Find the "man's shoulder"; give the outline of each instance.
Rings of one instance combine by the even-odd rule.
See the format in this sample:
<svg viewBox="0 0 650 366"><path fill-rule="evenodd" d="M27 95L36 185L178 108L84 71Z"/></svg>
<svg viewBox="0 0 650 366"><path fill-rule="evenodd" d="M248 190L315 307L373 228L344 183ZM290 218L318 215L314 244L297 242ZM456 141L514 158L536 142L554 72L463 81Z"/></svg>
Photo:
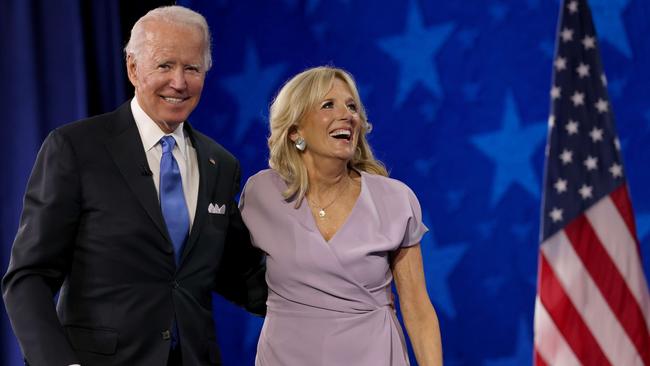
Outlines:
<svg viewBox="0 0 650 366"><path fill-rule="evenodd" d="M233 163L237 163L238 161L234 155L219 143L212 138L193 128L192 129L192 134L194 138L207 153L214 156L222 161L228 161Z"/></svg>
<svg viewBox="0 0 650 366"><path fill-rule="evenodd" d="M116 109L109 112L85 118L59 126L54 130L70 138L77 138L86 139L99 134L104 134L116 127L115 122L119 120L124 120L126 125L127 123L132 116L128 101Z"/></svg>

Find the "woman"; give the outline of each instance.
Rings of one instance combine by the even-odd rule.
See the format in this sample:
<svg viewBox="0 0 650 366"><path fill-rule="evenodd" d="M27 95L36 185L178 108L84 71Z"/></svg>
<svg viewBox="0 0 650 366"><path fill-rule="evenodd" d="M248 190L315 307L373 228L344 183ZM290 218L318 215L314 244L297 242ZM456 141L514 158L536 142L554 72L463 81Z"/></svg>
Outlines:
<svg viewBox="0 0 650 366"><path fill-rule="evenodd" d="M240 202L243 218L250 230L254 244L267 253L267 281L269 288L266 317L258 345L256 364L261 366L292 365L309 365L397 366L409 364L403 334L392 305L391 283L394 278L399 295L401 310L419 365L442 365L441 348L438 319L426 292L419 241L427 229L422 223L420 206L413 192L401 182L388 178L386 170L373 156L365 136L370 128L353 79L346 71L330 67L317 67L300 73L287 82L276 97L270 109L269 168L248 179Z"/></svg>

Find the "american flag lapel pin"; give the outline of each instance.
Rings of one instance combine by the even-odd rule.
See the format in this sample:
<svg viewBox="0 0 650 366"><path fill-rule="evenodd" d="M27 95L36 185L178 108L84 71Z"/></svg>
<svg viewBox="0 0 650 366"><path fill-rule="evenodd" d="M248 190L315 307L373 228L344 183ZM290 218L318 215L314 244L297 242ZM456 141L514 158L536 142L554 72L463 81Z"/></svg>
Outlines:
<svg viewBox="0 0 650 366"><path fill-rule="evenodd" d="M214 159L212 158L210 158L209 161L212 165L216 165L216 163Z"/></svg>

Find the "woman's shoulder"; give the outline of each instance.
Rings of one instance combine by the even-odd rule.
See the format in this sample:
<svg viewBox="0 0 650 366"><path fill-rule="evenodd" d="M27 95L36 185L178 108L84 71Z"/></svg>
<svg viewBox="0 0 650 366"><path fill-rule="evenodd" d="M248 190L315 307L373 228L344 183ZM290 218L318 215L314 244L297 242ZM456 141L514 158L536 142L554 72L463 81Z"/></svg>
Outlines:
<svg viewBox="0 0 650 366"><path fill-rule="evenodd" d="M286 189L286 184L281 177L275 170L271 169L263 169L253 175L249 177L245 185L247 190L258 189L263 189L265 190L271 187L276 187L281 190Z"/></svg>
<svg viewBox="0 0 650 366"><path fill-rule="evenodd" d="M361 173L365 180L368 184L368 188L372 190L380 191L384 193L400 194L404 194L413 195L414 193L408 185L401 181L397 179L376 174L363 172Z"/></svg>

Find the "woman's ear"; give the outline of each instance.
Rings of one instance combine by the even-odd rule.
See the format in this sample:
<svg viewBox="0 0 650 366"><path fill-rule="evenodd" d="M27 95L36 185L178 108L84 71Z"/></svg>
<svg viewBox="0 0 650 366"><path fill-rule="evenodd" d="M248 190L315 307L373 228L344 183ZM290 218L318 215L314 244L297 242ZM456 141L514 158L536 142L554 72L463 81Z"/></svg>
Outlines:
<svg viewBox="0 0 650 366"><path fill-rule="evenodd" d="M298 130L298 126L296 125L294 125L290 127L288 134L289 137L292 142L296 142L296 141L300 135L299 131Z"/></svg>

